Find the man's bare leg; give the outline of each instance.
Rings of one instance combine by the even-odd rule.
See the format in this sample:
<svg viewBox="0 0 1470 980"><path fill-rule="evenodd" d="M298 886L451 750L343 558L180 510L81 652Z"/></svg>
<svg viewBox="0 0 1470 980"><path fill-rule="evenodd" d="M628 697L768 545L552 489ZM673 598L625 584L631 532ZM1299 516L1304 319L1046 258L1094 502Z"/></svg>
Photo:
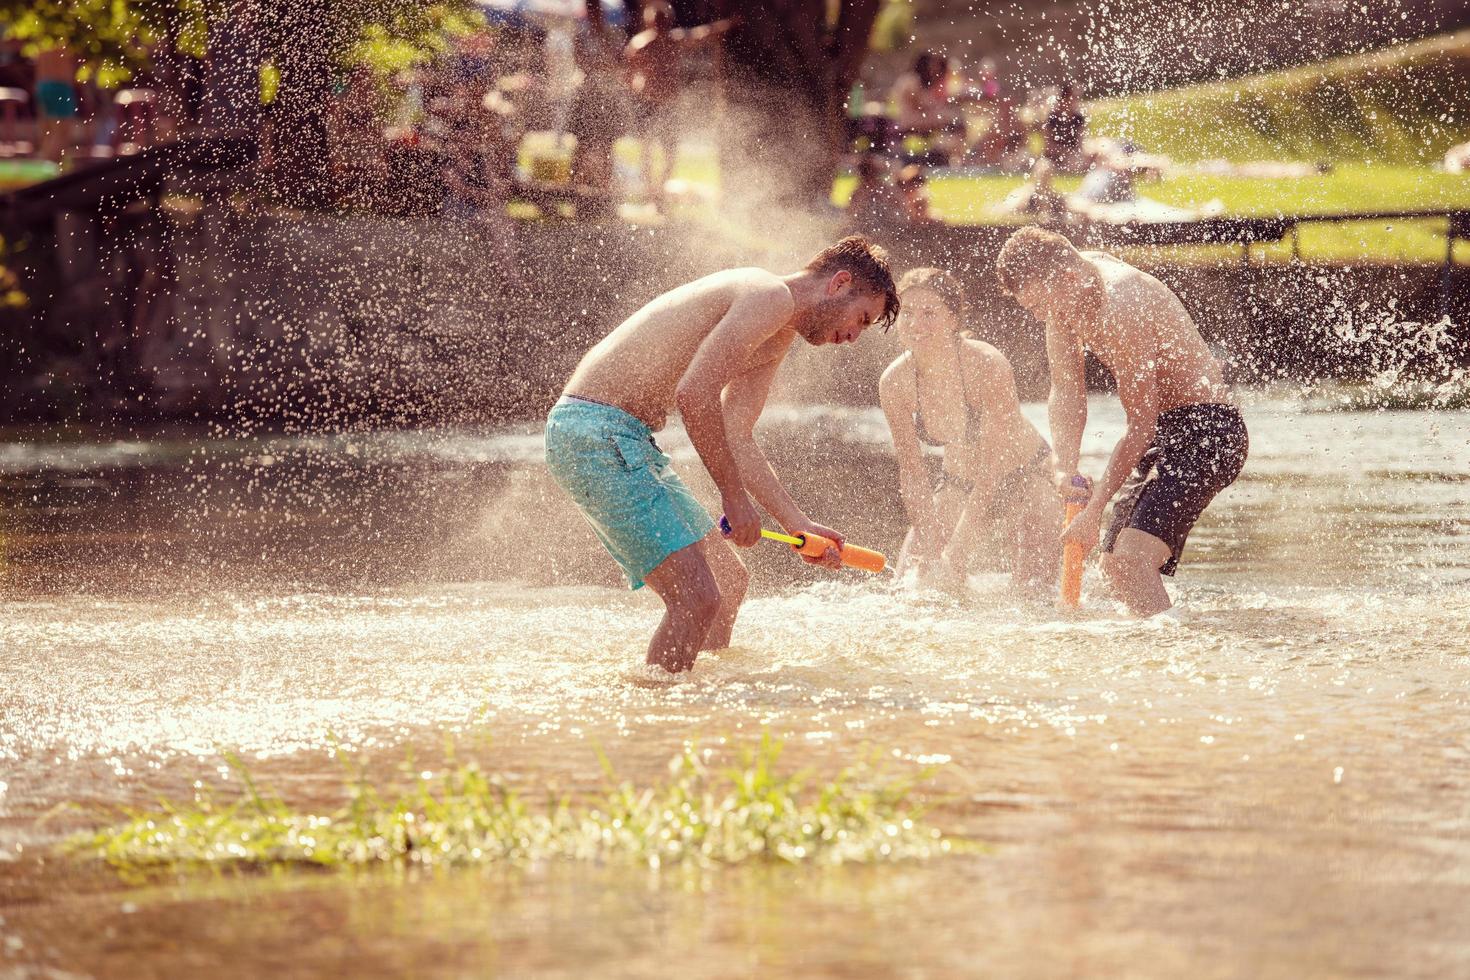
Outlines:
<svg viewBox="0 0 1470 980"><path fill-rule="evenodd" d="M914 544L917 537L917 529L910 527L900 548L894 567L894 574L896 578L902 578L910 569L915 559L913 552Z"/></svg>
<svg viewBox="0 0 1470 980"><path fill-rule="evenodd" d="M649 645L646 661L672 672L690 670L720 610L721 598L719 586L706 558L704 541L699 541L673 553L645 577L645 582L666 604L665 614Z"/></svg>
<svg viewBox="0 0 1470 980"><path fill-rule="evenodd" d="M1125 605L1133 615L1146 618L1165 611L1171 607L1172 603L1163 585L1160 569L1169 559L1171 552L1168 544L1160 539L1135 528L1124 528L1117 537L1113 551L1102 555L1102 566L1115 597Z"/></svg>
<svg viewBox="0 0 1470 980"><path fill-rule="evenodd" d="M720 597L718 610L700 649L705 650L718 650L729 647L734 623L748 588L749 576L744 564L730 543L725 540L718 530L714 530L704 539L705 556L715 578Z"/></svg>

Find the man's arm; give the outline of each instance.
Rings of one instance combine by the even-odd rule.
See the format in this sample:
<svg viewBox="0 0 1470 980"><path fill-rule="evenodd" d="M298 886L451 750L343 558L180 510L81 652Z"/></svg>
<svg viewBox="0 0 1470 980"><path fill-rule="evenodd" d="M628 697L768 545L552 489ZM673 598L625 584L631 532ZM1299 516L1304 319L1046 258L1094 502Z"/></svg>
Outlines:
<svg viewBox="0 0 1470 980"><path fill-rule="evenodd" d="M722 400L723 389L747 368L759 347L787 322L795 305L788 290L775 282L767 287L751 288L741 292L701 344L676 389L676 402L688 435L721 494L725 512L733 529L731 537L741 546L751 546L759 540L759 518L746 495L741 469L732 455L726 431Z"/></svg>
<svg viewBox="0 0 1470 980"><path fill-rule="evenodd" d="M785 489L753 435L754 426L764 408L770 386L785 353L784 349L773 358L736 377L724 390L722 398L726 436L746 488L752 497L786 529L809 524L809 519Z"/></svg>
<svg viewBox="0 0 1470 980"><path fill-rule="evenodd" d="M1080 446L1087 418L1087 408L1083 348L1074 326L1066 322L1048 322L1046 326L1046 346L1051 378L1051 387L1048 402L1048 416L1059 485L1067 483L1077 472L1080 461Z"/></svg>
<svg viewBox="0 0 1470 980"><path fill-rule="evenodd" d="M1127 430L1115 446L1101 480L1095 487L1086 507L1063 532L1062 540L1078 542L1085 551L1091 551L1098 542L1105 507L1137 466L1154 439L1157 427L1159 396L1156 373L1153 367L1152 353L1140 358L1140 364L1150 365L1140 372L1123 374L1118 377L1120 397L1124 406L1127 419Z"/></svg>
<svg viewBox="0 0 1470 980"><path fill-rule="evenodd" d="M1119 394L1125 409L1127 426L1124 434L1115 446L1101 481L1095 488L1089 506L1097 505L1099 511L1118 491L1138 464L1153 441L1157 426L1159 395L1156 373L1152 359L1140 362L1150 366L1140 372L1119 378Z"/></svg>
<svg viewBox="0 0 1470 980"><path fill-rule="evenodd" d="M819 557L803 556L804 561L832 568L841 567L840 550L846 539L841 533L811 520L787 492L753 436L754 426L764 407L772 380L789 347L788 343L766 360L736 377L724 390L722 399L725 415L726 436L748 492L792 535L815 534L833 541L836 547Z"/></svg>

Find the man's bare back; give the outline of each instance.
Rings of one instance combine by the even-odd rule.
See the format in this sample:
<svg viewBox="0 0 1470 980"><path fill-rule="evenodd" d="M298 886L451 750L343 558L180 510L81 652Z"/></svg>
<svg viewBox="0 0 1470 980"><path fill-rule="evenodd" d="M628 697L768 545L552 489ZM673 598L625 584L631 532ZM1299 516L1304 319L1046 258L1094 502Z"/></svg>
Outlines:
<svg viewBox="0 0 1470 980"><path fill-rule="evenodd" d="M759 268L741 268L715 273L665 293L638 310L587 353L566 386L563 393L613 405L644 421L654 431L662 429L675 402L677 389L701 344L742 296L769 300L775 310L781 308L783 297L787 319L795 306L788 288L780 277ZM758 347L746 368L783 359L797 333L789 322Z"/></svg>
<svg viewBox="0 0 1470 980"><path fill-rule="evenodd" d="M1175 294L1153 276L1107 254L1090 250L1080 254L1097 271L1102 287L1101 305L1095 316L1078 320L1080 342L1114 373L1127 409L1133 409L1126 396L1152 375L1158 411L1199 403L1232 404L1232 395L1224 380L1223 367L1206 345L1189 314Z"/></svg>

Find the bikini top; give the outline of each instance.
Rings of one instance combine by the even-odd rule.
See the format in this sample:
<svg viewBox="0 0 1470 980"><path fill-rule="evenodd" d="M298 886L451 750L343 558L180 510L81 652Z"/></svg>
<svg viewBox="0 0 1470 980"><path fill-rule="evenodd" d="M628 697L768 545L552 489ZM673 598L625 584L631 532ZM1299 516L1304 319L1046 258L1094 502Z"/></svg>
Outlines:
<svg viewBox="0 0 1470 980"><path fill-rule="evenodd" d="M978 441L981 421L981 412L972 405L968 398L968 392L964 391L964 401L966 413L964 434L962 440L963 444L970 445ZM917 369L915 369L916 390L915 394L916 402L914 421L917 437L924 444L936 447L944 447L947 443L931 435L924 421L922 409L922 401L917 391ZM964 385L962 376L961 382L963 391Z"/></svg>

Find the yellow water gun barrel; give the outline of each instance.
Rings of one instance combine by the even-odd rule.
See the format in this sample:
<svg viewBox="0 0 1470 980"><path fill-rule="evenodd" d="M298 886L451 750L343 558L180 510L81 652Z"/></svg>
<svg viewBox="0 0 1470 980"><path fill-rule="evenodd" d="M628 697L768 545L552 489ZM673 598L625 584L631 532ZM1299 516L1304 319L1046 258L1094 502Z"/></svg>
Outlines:
<svg viewBox="0 0 1470 980"><path fill-rule="evenodd" d="M795 551L808 557L820 557L830 548L837 548L836 542L816 534L790 535L762 529L761 534L763 538L787 544ZM880 552L850 544L845 544L837 549L843 565L874 573L881 572L886 566L886 557ZM730 534L730 528L727 517L721 516L720 526L723 533Z"/></svg>

